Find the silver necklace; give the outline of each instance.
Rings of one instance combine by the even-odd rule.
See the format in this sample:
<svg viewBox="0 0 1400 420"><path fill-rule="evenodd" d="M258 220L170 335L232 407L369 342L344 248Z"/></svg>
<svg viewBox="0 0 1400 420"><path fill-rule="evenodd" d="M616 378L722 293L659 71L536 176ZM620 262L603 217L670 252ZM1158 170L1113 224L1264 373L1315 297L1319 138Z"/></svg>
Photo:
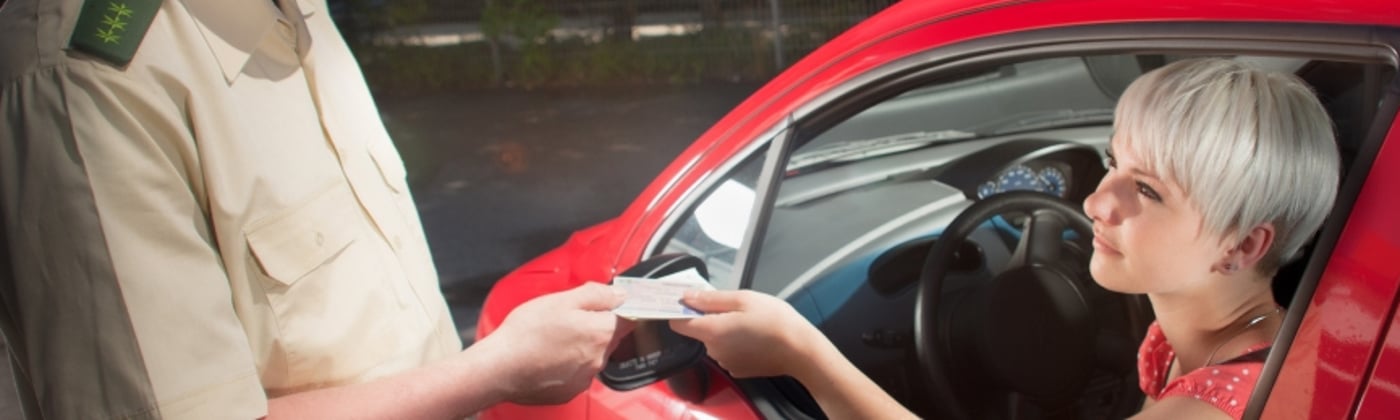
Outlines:
<svg viewBox="0 0 1400 420"><path fill-rule="evenodd" d="M1248 320L1244 325L1240 327L1225 340L1221 341L1209 354L1207 359L1203 366L1210 366L1214 359L1216 353L1226 344L1250 328L1262 322L1266 319L1274 315L1281 313L1282 307L1276 305L1274 309L1267 313L1256 316Z"/></svg>

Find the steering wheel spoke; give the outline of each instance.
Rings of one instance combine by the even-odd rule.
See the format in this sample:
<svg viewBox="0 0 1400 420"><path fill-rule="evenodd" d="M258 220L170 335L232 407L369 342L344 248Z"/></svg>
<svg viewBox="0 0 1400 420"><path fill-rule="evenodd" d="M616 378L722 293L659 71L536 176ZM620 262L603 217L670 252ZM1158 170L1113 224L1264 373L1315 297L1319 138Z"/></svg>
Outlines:
<svg viewBox="0 0 1400 420"><path fill-rule="evenodd" d="M1026 191L1005 193L979 200L953 219L929 250L922 269L915 304L915 350L931 399L927 416L960 420L1004 417L1071 418L1084 398L1113 394L1112 407L1128 407L1136 388L1132 343L1151 321L1150 312L1126 295L1097 295L1088 274L1088 257L1081 242L1092 236L1092 224L1076 205L1047 194ZM994 264L976 272L955 270L958 250L974 231L997 215L1027 214L1017 245L1005 264ZM1095 372L1105 372L1123 389L1107 393L1090 387ZM945 287L950 276L959 276L956 287ZM1077 238L1067 239L1066 232L1073 231ZM1111 415L1126 415L1131 413L1115 411ZM1033 349L1034 357L1027 356L1027 349Z"/></svg>
<svg viewBox="0 0 1400 420"><path fill-rule="evenodd" d="M1026 220L1021 232L1020 239L1010 261L1009 268L1017 268L1027 266L1058 264L1060 258L1064 232L1068 224L1067 220L1058 212L1044 209L1034 211Z"/></svg>

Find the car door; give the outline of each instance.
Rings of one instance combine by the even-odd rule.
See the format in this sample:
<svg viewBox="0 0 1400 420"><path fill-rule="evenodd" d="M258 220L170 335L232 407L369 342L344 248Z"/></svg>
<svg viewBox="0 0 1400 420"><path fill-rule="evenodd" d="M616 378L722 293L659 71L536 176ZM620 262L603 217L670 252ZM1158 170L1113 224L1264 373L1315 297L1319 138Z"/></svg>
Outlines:
<svg viewBox="0 0 1400 420"><path fill-rule="evenodd" d="M1277 372L1276 381L1268 375L1260 379L1272 382L1271 391L1256 394L1250 413L1262 413L1264 418L1393 418L1400 401L1400 329L1397 325L1396 305L1400 292L1400 226L1393 214L1400 202L1394 192L1400 189L1400 128L1395 123L1400 103L1398 82L1360 73L1358 79L1375 79L1366 83L1371 93L1366 103L1375 105L1377 117L1358 129L1357 155L1345 180L1334 213L1337 223L1329 224L1319 236L1318 245L1276 346L1288 348L1287 356L1270 358L1265 374ZM1389 42L1399 39L1390 31Z"/></svg>
<svg viewBox="0 0 1400 420"><path fill-rule="evenodd" d="M784 297L824 331L865 372L907 405L917 409L924 391L916 363L910 358L911 280L891 285L871 276L872 265L882 257L938 235L940 226L982 195L980 188L1011 170L1023 168L1039 177L1053 169L1074 171L1064 184L1018 186L1081 201L1086 182L1095 183L1094 168L1072 156L1101 148L1112 128L1102 111L1134 76L1168 60L1205 55L1237 56L1288 71L1309 74L1320 93L1330 95L1348 167L1347 185L1368 185L1365 180L1393 178L1393 173L1367 174L1382 137L1371 133L1394 120L1394 98L1376 104L1394 74L1394 50L1386 38L1371 36L1390 29L1250 23L1157 23L1100 25L1042 30L990 37L914 54L872 70L811 98L789 117L790 125L768 130L779 133L754 142L722 171L716 171L663 224L648 244L649 253L694 252L703 245L719 251L699 251L728 273L717 280L722 287L752 288ZM1380 337L1379 318L1353 319L1340 325L1372 324L1373 334L1340 344L1329 344L1298 323L1318 305L1310 291L1342 257L1332 252L1346 219L1337 216L1323 232L1313 254L1281 289L1287 289L1280 300L1294 303L1284 334L1329 349L1345 374L1332 374L1358 393L1370 351ZM1290 351L1273 353L1265 379L1280 375L1274 394L1259 392L1251 408L1257 413L1263 402L1307 400L1278 395L1311 395L1331 383L1299 381L1307 360ZM739 381L749 396L783 416L820 416L795 383L781 379ZM1079 414L1092 417L1134 412L1139 398L1120 382L1085 392L1110 403L1081 405ZM987 163L996 170L967 165L970 155L1032 141L1045 141ZM1393 300L1395 283L1372 279L1368 308ZM983 258L1005 260L1010 246L987 239ZM832 148L859 142L877 149L832 152ZM1345 190L1339 202L1356 202L1360 189ZM1365 76L1352 85L1330 71ZM1387 203L1361 200L1358 212ZM842 156L821 162L822 151ZM983 234L994 237L1000 228L991 225ZM1338 288L1356 282L1337 278ZM1135 346L1121 349L1130 358ZM980 266L964 274L975 277ZM1351 401L1344 395L1327 397Z"/></svg>

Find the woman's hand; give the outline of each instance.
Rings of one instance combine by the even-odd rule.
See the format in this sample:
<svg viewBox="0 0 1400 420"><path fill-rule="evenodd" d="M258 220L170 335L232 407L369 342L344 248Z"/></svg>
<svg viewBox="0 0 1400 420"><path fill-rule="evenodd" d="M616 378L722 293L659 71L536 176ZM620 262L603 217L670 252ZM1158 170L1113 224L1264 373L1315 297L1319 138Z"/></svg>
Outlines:
<svg viewBox="0 0 1400 420"><path fill-rule="evenodd" d="M812 365L821 355L816 352L833 347L817 329L786 302L770 295L747 290L688 292L683 300L684 304L707 314L699 318L674 320L669 323L674 331L694 338L704 343L710 357L736 377L799 376L804 368Z"/></svg>
<svg viewBox="0 0 1400 420"><path fill-rule="evenodd" d="M707 314L693 319L673 320L669 323L675 332L698 339L706 345L708 354L734 377L792 376L805 386L829 418L916 418L841 355L838 349L788 303L775 297L752 291L737 291L711 291L687 293L682 302Z"/></svg>

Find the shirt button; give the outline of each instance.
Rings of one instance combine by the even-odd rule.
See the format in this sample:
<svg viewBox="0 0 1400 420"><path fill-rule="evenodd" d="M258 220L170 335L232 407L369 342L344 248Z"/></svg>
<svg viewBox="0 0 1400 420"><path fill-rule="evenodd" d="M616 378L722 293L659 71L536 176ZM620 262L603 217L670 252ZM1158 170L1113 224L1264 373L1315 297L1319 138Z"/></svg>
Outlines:
<svg viewBox="0 0 1400 420"><path fill-rule="evenodd" d="M317 232L315 236L315 242L318 247L324 245L324 236L321 232Z"/></svg>

